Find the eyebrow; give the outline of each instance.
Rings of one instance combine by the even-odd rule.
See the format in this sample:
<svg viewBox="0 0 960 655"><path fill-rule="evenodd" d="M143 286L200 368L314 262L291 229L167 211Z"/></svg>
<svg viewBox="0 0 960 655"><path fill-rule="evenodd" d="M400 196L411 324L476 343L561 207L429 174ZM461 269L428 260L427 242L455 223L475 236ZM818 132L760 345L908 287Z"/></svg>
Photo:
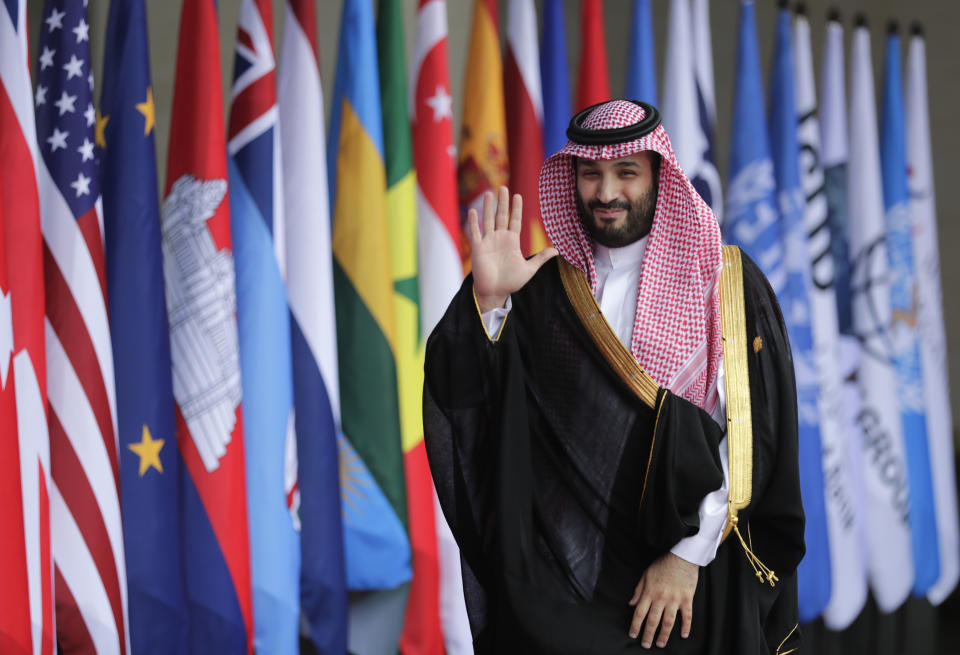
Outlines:
<svg viewBox="0 0 960 655"><path fill-rule="evenodd" d="M641 163L631 160L627 160L623 161L620 161L615 164L615 167L624 168L628 167L633 168L642 168ZM588 167L596 167L598 163L594 160L580 158L578 161L580 165Z"/></svg>

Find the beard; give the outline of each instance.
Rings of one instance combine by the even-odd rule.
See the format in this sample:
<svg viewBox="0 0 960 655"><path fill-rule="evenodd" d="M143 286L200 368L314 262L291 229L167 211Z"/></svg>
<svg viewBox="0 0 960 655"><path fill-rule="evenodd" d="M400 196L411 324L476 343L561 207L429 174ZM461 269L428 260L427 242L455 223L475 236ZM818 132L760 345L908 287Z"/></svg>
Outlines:
<svg viewBox="0 0 960 655"><path fill-rule="evenodd" d="M608 203L603 203L595 199L585 205L578 190L576 194L576 206L581 222L594 241L608 248L619 248L635 242L647 235L652 228L657 198L658 186L654 185L644 194L632 202L625 200L615 200ZM621 209L627 211L626 220L620 225L606 225L595 218L593 212L598 209Z"/></svg>

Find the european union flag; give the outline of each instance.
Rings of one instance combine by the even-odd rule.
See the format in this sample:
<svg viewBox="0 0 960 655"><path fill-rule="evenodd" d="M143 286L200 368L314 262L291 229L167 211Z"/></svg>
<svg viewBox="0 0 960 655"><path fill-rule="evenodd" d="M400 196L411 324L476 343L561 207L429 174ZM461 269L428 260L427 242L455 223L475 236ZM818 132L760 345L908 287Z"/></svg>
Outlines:
<svg viewBox="0 0 960 655"><path fill-rule="evenodd" d="M179 505L181 462L176 442L169 336L164 290L154 136L155 111L149 68L144 0L114 0L109 7L101 108L106 146L101 156L108 300L116 379L122 517L127 566L130 640L133 653L179 653L188 651L188 623L182 574Z"/></svg>

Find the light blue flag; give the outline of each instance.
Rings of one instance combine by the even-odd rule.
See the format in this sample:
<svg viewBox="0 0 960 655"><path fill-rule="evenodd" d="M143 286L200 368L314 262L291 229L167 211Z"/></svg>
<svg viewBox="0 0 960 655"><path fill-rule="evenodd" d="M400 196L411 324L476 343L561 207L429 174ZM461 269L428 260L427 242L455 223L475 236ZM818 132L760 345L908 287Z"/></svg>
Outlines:
<svg viewBox="0 0 960 655"><path fill-rule="evenodd" d="M913 257L912 221L909 206L899 34L894 25L887 37L881 125L881 161L888 259L891 280L890 297L892 316L889 334L897 376L909 485L909 509L911 536L915 574L913 592L919 595L925 593L939 578L939 554L920 355L917 340L917 290Z"/></svg>
<svg viewBox="0 0 960 655"><path fill-rule="evenodd" d="M781 8L778 15L775 56L771 74L770 133L779 204L780 226L786 270L786 284L778 296L788 330L797 381L799 459L801 490L806 521L805 528L806 555L798 567L798 591L800 622L808 622L819 616L831 598L831 566L824 493L823 460L821 446L819 399L819 378L815 359L810 306L811 269L804 225L805 196L803 192L800 171L790 10Z"/></svg>
<svg viewBox="0 0 960 655"><path fill-rule="evenodd" d="M626 97L635 100L640 100L658 107L657 85L651 7L651 0L634 0L626 86Z"/></svg>
<svg viewBox="0 0 960 655"><path fill-rule="evenodd" d="M741 247L759 266L777 294L784 289L786 277L779 228L773 161L771 160L763 101L764 96L755 28L754 3L750 0L744 0L741 4L739 42L735 91L729 178L723 228L725 241Z"/></svg>
<svg viewBox="0 0 960 655"><path fill-rule="evenodd" d="M285 226L280 179L280 147L278 129L270 3L245 0L241 3L228 138L231 229L236 278L238 327L242 388L254 625L254 646L257 653L297 653L299 648L300 588L300 540L296 501L297 463L294 425L290 321L284 274Z"/></svg>
<svg viewBox="0 0 960 655"><path fill-rule="evenodd" d="M543 37L541 47L540 60L544 114L543 125L544 155L548 157L562 148L567 142L566 131L571 115L571 94L569 82L564 12L562 0L545 0L543 4Z"/></svg>

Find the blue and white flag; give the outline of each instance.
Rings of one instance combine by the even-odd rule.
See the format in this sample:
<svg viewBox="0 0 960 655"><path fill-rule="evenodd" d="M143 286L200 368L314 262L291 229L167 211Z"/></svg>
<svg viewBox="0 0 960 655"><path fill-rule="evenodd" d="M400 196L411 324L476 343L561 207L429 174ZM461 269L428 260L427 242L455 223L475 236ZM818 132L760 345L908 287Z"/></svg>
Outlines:
<svg viewBox="0 0 960 655"><path fill-rule="evenodd" d="M939 556L927 432L923 379L920 355L917 343L917 294L914 271L911 217L909 203L901 74L900 39L896 30L887 34L881 129L881 153L884 199L886 214L886 241L890 272L890 299L892 318L889 331L894 363L898 374L900 409L909 481L910 519L915 575L913 590L918 595L924 594L939 578Z"/></svg>
<svg viewBox="0 0 960 655"><path fill-rule="evenodd" d="M848 186L851 274L852 328L861 344L860 366L857 375L864 399L857 419L864 434L862 456L865 497L864 501L871 587L881 612L891 612L900 606L910 593L914 578L911 548L909 494L896 371L893 362L894 349L891 336L890 276L886 243L875 101L869 30L861 16L854 31L851 62L850 149L848 168Z"/></svg>
<svg viewBox="0 0 960 655"><path fill-rule="evenodd" d="M729 168L729 180L723 229L725 241L741 247L759 266L770 282L775 292L780 293L785 287L786 273L780 236L773 163L771 159L763 100L764 96L755 27L755 8L752 0L742 0L740 9L739 40L732 129L733 137Z"/></svg>
<svg viewBox="0 0 960 655"><path fill-rule="evenodd" d="M625 90L625 95L628 99L639 100L658 106L655 52L650 0L634 0Z"/></svg>
<svg viewBox="0 0 960 655"><path fill-rule="evenodd" d="M820 386L814 347L810 302L811 270L804 220L805 200L800 174L790 10L785 8L778 12L776 44L771 77L770 115L771 145L778 194L779 221L786 271L786 283L778 295L790 339L797 385L799 463L801 489L805 518L805 537L806 553L798 567L799 618L801 622L809 622L820 615L830 598L831 566L827 529L821 447L819 398Z"/></svg>
<svg viewBox="0 0 960 655"><path fill-rule="evenodd" d="M284 208L287 229L286 254L291 339L301 527L300 603L311 641L319 654L330 655L347 651L347 597L338 466L339 392L331 236L322 89L316 52L316 0L287 0L278 79L278 93Z"/></svg>
<svg viewBox="0 0 960 655"><path fill-rule="evenodd" d="M563 147L567 143L566 130L571 116L571 93L568 74L567 47L563 4L562 0L545 0L543 4L543 36L540 53L540 60L543 106L543 139L545 156L549 156Z"/></svg>
<svg viewBox="0 0 960 655"><path fill-rule="evenodd" d="M231 225L236 273L238 329L242 385L251 565L256 652L297 653L300 609L300 542L296 487L297 475L289 315L285 281L285 228L280 164L281 158L276 96L271 4L265 0L243 0L240 11L228 136Z"/></svg>
<svg viewBox="0 0 960 655"><path fill-rule="evenodd" d="M811 283L809 290L811 325L820 392L819 408L824 494L830 552L830 598L822 613L824 621L830 629L839 630L848 626L860 612L866 599L867 587L858 497L852 473L856 460L851 460L848 444L856 432L855 422L844 406L844 381L841 375L841 354L835 285L836 269L833 261L828 191L823 165L808 16L800 12L794 22L794 60L798 144L800 148L800 173L805 198L804 225L811 270Z"/></svg>
<svg viewBox="0 0 960 655"><path fill-rule="evenodd" d="M956 476L954 467L953 426L950 403L935 207L927 95L924 36L918 26L914 26L908 49L906 89L906 143L908 182L913 231L913 248L918 306L918 325L924 389L939 550L940 576L927 593L927 597L934 605L942 602L956 586L960 573L960 527L958 523Z"/></svg>
<svg viewBox="0 0 960 655"><path fill-rule="evenodd" d="M672 0L671 4L662 107L663 123L670 134L671 142L679 162L686 172L694 187L720 220L723 211L722 186L715 162L714 145L715 105L713 95L713 69L707 0L696 0L692 14L690 0Z"/></svg>

